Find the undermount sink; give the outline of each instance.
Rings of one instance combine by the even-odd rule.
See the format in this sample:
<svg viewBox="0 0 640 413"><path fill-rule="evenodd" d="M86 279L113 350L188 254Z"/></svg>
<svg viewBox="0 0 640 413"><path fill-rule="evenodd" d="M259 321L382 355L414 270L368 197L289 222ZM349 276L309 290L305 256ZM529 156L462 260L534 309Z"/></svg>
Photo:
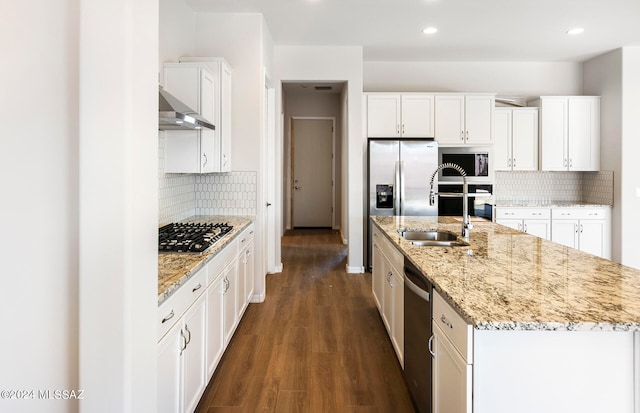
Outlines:
<svg viewBox="0 0 640 413"><path fill-rule="evenodd" d="M405 239L409 241L414 245L419 246L468 246L469 244L452 232L432 230L428 231L412 230L398 230L399 234Z"/></svg>

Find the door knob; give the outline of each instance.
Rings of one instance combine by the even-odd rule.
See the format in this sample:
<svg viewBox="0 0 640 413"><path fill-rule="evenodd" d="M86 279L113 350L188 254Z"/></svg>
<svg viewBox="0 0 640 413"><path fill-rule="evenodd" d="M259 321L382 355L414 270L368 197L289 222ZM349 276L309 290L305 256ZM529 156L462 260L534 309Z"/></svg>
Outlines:
<svg viewBox="0 0 640 413"><path fill-rule="evenodd" d="M297 185L296 186L295 184L294 189L297 190L301 189L301 187Z"/></svg>

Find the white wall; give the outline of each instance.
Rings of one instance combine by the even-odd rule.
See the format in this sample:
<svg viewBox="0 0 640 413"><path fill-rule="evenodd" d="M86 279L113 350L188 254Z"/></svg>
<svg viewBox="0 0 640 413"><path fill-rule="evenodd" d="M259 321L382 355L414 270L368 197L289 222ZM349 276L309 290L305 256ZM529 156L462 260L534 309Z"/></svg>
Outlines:
<svg viewBox="0 0 640 413"><path fill-rule="evenodd" d="M0 347L0 386L2 390L79 389L78 358L79 207L78 202L79 137L78 124L79 87L78 82L78 45L79 13L77 1L40 1L14 3L3 2L0 9L3 18L0 33L4 39L20 39L4 42L0 81L2 117L5 121L0 146L0 185L2 189L3 242L0 254L3 264L0 294L0 321L3 331ZM3 398L0 402L0 412L77 412L77 401L7 400Z"/></svg>
<svg viewBox="0 0 640 413"><path fill-rule="evenodd" d="M284 181L284 194L287 201L284 207L284 220L286 228L291 228L291 189L289 184L291 180L291 140L290 123L292 117L332 117L336 120L334 126L335 142L335 176L336 180L334 189L335 195L334 221L336 225L336 229L340 229L342 213L341 203L342 199L342 187L341 183L342 169L341 161L342 157L342 115L340 94L291 92L287 94L283 129L284 135L283 143L285 149L283 183Z"/></svg>
<svg viewBox="0 0 640 413"><path fill-rule="evenodd" d="M255 286L257 295L264 299L265 287L266 262L265 258L266 222L266 196L265 191L266 177L263 171L263 156L265 149L264 117L265 109L265 75L272 72L270 55L274 46L262 14L242 13L244 14L196 13L195 56L214 56L224 57L233 68L232 87L232 123L231 127L232 143L232 171L257 171L257 196L256 239L262 241L256 243L255 256L257 277Z"/></svg>
<svg viewBox="0 0 640 413"><path fill-rule="evenodd" d="M159 0L159 69L163 63L176 63L179 56L193 56L195 45L195 14L185 0Z"/></svg>
<svg viewBox="0 0 640 413"><path fill-rule="evenodd" d="M121 0L112 2L35 0L27 3L1 3L0 12L5 19L0 31L4 39L20 39L6 44L2 52L7 64L1 66L2 113L6 118L0 153L5 241L2 248L3 286L0 290L0 320L4 333L0 346L1 390L34 390L34 400L0 400L0 412L156 412L156 335L155 322L157 306L157 53L158 25L156 0ZM84 390L83 400L39 400L38 390Z"/></svg>
<svg viewBox="0 0 640 413"><path fill-rule="evenodd" d="M347 143L346 151L343 156L348 156L347 169L343 171L343 177L347 180L343 184L348 196L343 201L344 208L343 212L346 216L347 228L342 228L348 241L348 255L347 272L364 272L363 260L364 222L364 158L366 141L363 135L362 128L362 47L298 46L275 46L275 71L277 104L277 113L281 113L283 106L282 102L281 83L289 81L294 82L319 81L346 81L348 117L344 120L348 123L348 132L345 136ZM283 130L278 130L278 136L282 138Z"/></svg>
<svg viewBox="0 0 640 413"><path fill-rule="evenodd" d="M640 268L640 257L637 253L637 235L640 230L637 214L640 209L640 198L635 197L635 190L640 187L640 176L637 171L637 154L640 150L640 122L638 116L640 110L640 47L625 47L594 58L584 63L584 92L601 95L601 168L614 170L614 205L612 217L612 259L623 264Z"/></svg>
<svg viewBox="0 0 640 413"><path fill-rule="evenodd" d="M624 47L622 54L622 83L623 87L622 100L622 165L621 178L622 226L622 263L640 269L640 256L638 252L640 228L640 221L637 216L640 211L640 198L635 195L636 190L640 190L640 173L638 173L638 155L640 151L640 47Z"/></svg>
<svg viewBox="0 0 640 413"><path fill-rule="evenodd" d="M618 262L622 260L622 200L621 186L622 164L622 50L618 49L590 60L584 63L584 90L585 94L601 96L601 146L600 150L601 156L600 164L602 170L610 170L614 172L614 205L612 209L612 259Z"/></svg>
<svg viewBox="0 0 640 413"><path fill-rule="evenodd" d="M564 95L582 94L582 68L581 63L551 62L364 62L364 92L417 92L421 91L438 92L487 92L517 96Z"/></svg>

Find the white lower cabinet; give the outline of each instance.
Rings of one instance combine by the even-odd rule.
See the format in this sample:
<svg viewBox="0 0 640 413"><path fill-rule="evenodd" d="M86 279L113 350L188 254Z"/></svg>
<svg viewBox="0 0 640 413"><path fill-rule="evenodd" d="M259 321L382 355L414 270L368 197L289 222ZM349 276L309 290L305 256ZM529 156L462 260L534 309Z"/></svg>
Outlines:
<svg viewBox="0 0 640 413"><path fill-rule="evenodd" d="M551 212L549 208L513 207L497 207L495 210L495 222L539 237L547 240L551 239Z"/></svg>
<svg viewBox="0 0 640 413"><path fill-rule="evenodd" d="M611 257L611 231L610 227L611 215L609 207L589 208L579 207L581 208L553 208L552 213L552 241L589 253L608 259Z"/></svg>
<svg viewBox="0 0 640 413"><path fill-rule="evenodd" d="M253 224L241 234L240 240L244 238L246 243L239 247L240 241L236 238L221 250L158 308L158 411L164 413L193 413L227 346L232 337L253 293L254 268L253 259ZM241 265L242 271L238 270Z"/></svg>
<svg viewBox="0 0 640 413"><path fill-rule="evenodd" d="M193 305L165 336L158 344L158 412L193 412L206 386L207 381L205 367L206 296L202 294Z"/></svg>
<svg viewBox="0 0 640 413"><path fill-rule="evenodd" d="M207 291L207 354L206 358L207 362L207 381L211 378L222 356L225 347L223 326L224 294L224 278L220 275L210 286Z"/></svg>
<svg viewBox="0 0 640 413"><path fill-rule="evenodd" d="M473 331L470 324L466 323L444 300L434 289L433 298L433 336L430 343L433 358L432 373L432 386L433 413L471 413L473 402L472 393L473 389L472 372Z"/></svg>
<svg viewBox="0 0 640 413"><path fill-rule="evenodd" d="M404 366L404 274L402 270L403 266L403 255L374 227L373 239L372 274L372 291L381 316L401 366Z"/></svg>

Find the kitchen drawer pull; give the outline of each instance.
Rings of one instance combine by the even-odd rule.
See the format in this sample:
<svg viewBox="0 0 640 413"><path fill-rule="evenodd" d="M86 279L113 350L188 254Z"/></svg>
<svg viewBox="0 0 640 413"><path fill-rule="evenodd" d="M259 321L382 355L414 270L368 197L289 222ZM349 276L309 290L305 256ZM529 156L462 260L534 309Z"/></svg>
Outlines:
<svg viewBox="0 0 640 413"><path fill-rule="evenodd" d="M165 323L167 321L171 319L175 316L174 310L171 310L170 314L166 316L166 317L162 319L161 323Z"/></svg>
<svg viewBox="0 0 640 413"><path fill-rule="evenodd" d="M428 341L428 350L432 357L433 358L437 357L436 356L435 353L432 349L432 345L434 337L434 335L432 334Z"/></svg>
<svg viewBox="0 0 640 413"><path fill-rule="evenodd" d="M198 285L192 289L192 292L195 292L201 288L202 288L202 287L201 283L198 283Z"/></svg>
<svg viewBox="0 0 640 413"><path fill-rule="evenodd" d="M453 324L448 320L447 319L444 314L443 314L440 319L440 321L450 328L453 329Z"/></svg>

